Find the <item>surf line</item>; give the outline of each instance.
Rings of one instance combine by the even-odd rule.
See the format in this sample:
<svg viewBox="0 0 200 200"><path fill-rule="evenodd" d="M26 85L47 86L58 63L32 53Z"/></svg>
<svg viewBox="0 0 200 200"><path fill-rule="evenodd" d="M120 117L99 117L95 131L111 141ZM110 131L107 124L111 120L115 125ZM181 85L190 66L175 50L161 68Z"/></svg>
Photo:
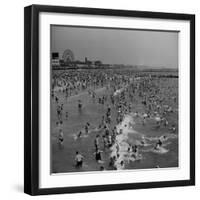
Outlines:
<svg viewBox="0 0 200 200"><path fill-rule="evenodd" d="M170 142L167 143L168 140L175 139L177 138L177 135L171 134L167 134L167 133L161 136L157 137L147 137L143 134L136 131L133 127L135 123L134 120L133 115L134 114L131 113L124 115L124 118L122 122L116 126L118 135L116 137L115 142L111 148L110 147L111 152L110 157L112 159L114 168L118 170L123 169L125 168L125 164L129 164L130 162L134 162L134 161L143 159L141 152L152 152L158 154L163 154L167 153L170 149L163 148L170 144ZM136 146L149 147L145 150L140 149L140 155L138 151L133 151L132 147L133 147ZM162 146L155 148L155 142L159 140L159 138L163 142L164 142ZM131 134L133 137L133 139L129 139Z"/></svg>
<svg viewBox="0 0 200 200"><path fill-rule="evenodd" d="M111 149L111 153L110 157L113 159L113 163L114 167L118 170L126 168L125 167L125 163L129 163L130 161L134 161L140 159L142 159L141 155L135 155L138 153L134 153L131 148L131 147L128 142L129 140L129 134L132 134L139 135L139 138L143 139L142 138L143 135L139 133L132 128L132 125L135 124L135 123L131 114L125 114L122 122L116 126L118 135L117 134L115 142L113 145L110 149ZM135 144L137 141L136 139Z"/></svg>

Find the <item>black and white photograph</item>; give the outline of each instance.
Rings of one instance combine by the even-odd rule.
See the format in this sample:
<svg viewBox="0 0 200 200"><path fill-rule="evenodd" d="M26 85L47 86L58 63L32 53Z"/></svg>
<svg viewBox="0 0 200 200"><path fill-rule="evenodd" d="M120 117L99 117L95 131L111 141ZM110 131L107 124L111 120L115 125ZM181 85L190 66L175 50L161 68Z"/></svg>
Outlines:
<svg viewBox="0 0 200 200"><path fill-rule="evenodd" d="M24 109L25 113L24 140L24 192L31 195L75 193L169 187L195 185L195 15L188 14L109 9L38 5L32 5L25 8L24 71Z"/></svg>
<svg viewBox="0 0 200 200"><path fill-rule="evenodd" d="M56 25L52 24L50 28L50 71L51 75L50 86L50 155L51 174L66 173L76 173L110 171L114 172L128 170L158 170L162 168L179 168L179 122L179 45L179 31L175 31L100 27Z"/></svg>

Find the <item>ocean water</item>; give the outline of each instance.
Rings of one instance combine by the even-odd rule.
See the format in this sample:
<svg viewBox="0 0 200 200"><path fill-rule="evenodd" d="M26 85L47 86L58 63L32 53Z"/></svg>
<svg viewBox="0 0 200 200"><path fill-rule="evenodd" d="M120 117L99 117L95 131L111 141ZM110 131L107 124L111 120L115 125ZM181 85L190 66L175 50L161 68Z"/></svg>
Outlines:
<svg viewBox="0 0 200 200"><path fill-rule="evenodd" d="M107 170L114 170L109 166L110 156L117 154L116 153L115 145L109 149L104 149L102 140L100 143L100 148L102 151L102 158L103 162L101 163L96 162L94 153L95 151L94 141L97 134L99 134L101 139L102 132L97 129L101 121L101 117L106 113L107 104L101 105L93 101L91 97L89 97L87 92L83 92L77 95L71 97L66 100L62 92L58 92L57 94L64 105L64 111L68 111L69 115L68 121L64 118L62 127L64 135L64 140L63 147L58 146L58 131L56 125L57 118L56 113L56 104L52 99L51 110L51 173L57 173L91 171L99 171L102 165ZM133 113L125 117L122 123L117 125L117 129L123 129L123 134L118 136L117 137L117 141L120 146L118 164L123 158L125 161L124 169L142 169L178 167L178 138L177 131L175 134L169 133L168 129L163 127L159 129L155 129L155 121L149 119L144 127L140 120L133 115ZM139 146L139 159L128 158L127 151L129 145L139 144L144 137L147 139L146 146ZM75 156L77 150L84 156L83 167L78 169L75 166ZM155 151L154 148L156 141L164 135L167 136L167 140L163 142L163 146L159 151ZM87 122L91 124L89 134L77 139L77 136L80 130L84 131L84 127ZM169 123L176 121L178 124L177 114L172 113L169 117ZM96 91L99 96L108 92L105 87ZM80 113L78 109L78 101L80 98L83 104L83 108ZM116 113L115 109L112 109L112 119L116 119ZM143 110L141 105L136 105L137 111ZM110 127L113 127L117 123L113 120ZM133 124L133 127L129 127L129 122Z"/></svg>

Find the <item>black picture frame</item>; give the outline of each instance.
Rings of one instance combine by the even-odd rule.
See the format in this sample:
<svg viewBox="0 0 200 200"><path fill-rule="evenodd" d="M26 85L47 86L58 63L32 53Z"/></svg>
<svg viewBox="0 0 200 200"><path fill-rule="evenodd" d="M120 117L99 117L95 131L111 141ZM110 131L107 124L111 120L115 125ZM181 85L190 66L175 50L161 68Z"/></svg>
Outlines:
<svg viewBox="0 0 200 200"><path fill-rule="evenodd" d="M90 192L133 189L154 188L182 186L195 185L195 15L187 14L164 13L158 12L129 11L125 10L98 9L94 8L69 7L38 5L32 5L24 8L24 93L24 167L24 192L31 195L39 195L54 194L67 193ZM47 188L43 189L39 188L39 12L59 13L68 13L85 14L107 16L137 17L144 18L179 20L188 20L190 24L190 180L185 180L137 183L119 184L100 185L73 187L51 188Z"/></svg>

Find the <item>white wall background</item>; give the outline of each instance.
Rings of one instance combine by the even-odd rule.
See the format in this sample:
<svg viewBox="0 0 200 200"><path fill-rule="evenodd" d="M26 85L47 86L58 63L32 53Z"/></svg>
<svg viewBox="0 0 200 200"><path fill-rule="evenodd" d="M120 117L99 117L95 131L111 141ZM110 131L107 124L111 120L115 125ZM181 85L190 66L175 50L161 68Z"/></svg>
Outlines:
<svg viewBox="0 0 200 200"><path fill-rule="evenodd" d="M18 199L22 200L34 198L41 199L67 199L74 200L79 199L84 200L120 199L124 198L131 199L155 199L159 198L163 200L167 199L197 199L200 194L200 137L198 132L200 132L200 115L198 111L200 112L200 81L200 68L197 67L200 63L200 58L197 56L200 52L199 42L200 28L199 20L200 18L200 4L198 0L139 0L135 1L131 0L123 0L119 1L113 0L54 0L49 1L41 0L27 1L19 0L5 0L1 2L0 21L0 65L1 69L0 78L0 90L1 94L0 101L0 149L0 199ZM196 176L196 186L155 189L137 190L106 192L82 194L52 195L48 196L32 197L23 193L23 112L23 27L23 7L31 4L39 4L71 6L94 7L102 8L121 9L167 12L188 13L196 14L196 87L196 115L196 160L197 162L196 167L197 171Z"/></svg>

